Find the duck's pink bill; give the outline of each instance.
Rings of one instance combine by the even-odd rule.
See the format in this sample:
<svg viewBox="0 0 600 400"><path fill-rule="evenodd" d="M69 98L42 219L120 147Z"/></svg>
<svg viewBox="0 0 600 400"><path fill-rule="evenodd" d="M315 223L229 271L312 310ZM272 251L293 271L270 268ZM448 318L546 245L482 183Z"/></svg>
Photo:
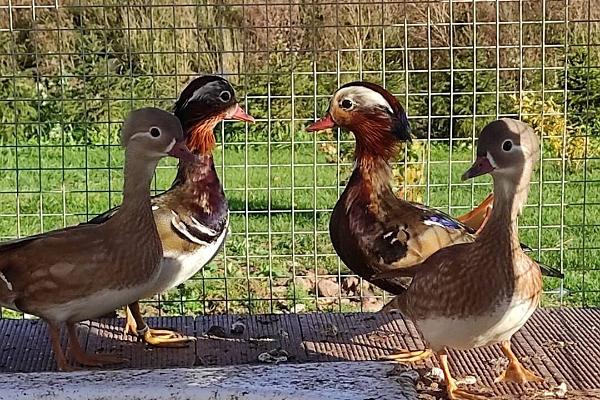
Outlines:
<svg viewBox="0 0 600 400"><path fill-rule="evenodd" d="M317 121L305 128L306 131L311 132L319 131L334 128L336 125L334 121L329 113L326 114L326 115Z"/></svg>
<svg viewBox="0 0 600 400"><path fill-rule="evenodd" d="M248 122L253 123L256 121L253 117L246 113L244 109L238 104L236 104L234 111L230 118L236 120Z"/></svg>
<svg viewBox="0 0 600 400"><path fill-rule="evenodd" d="M177 141L173 146L167 153L167 154L171 156L191 163L195 163L197 161L198 157L189 150L185 144L185 141Z"/></svg>
<svg viewBox="0 0 600 400"><path fill-rule="evenodd" d="M462 176L462 181L472 178L492 172L494 169L487 156L478 156L474 163Z"/></svg>

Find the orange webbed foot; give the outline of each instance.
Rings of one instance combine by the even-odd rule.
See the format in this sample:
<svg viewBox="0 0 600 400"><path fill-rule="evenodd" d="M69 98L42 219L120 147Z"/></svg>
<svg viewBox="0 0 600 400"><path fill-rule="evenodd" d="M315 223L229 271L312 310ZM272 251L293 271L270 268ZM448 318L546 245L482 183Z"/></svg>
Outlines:
<svg viewBox="0 0 600 400"><path fill-rule="evenodd" d="M523 366L516 356L512 351L510 341L506 341L501 344L502 351L509 360L509 364L507 368L494 382L512 382L520 384L528 382L544 382L543 378L537 375Z"/></svg>
<svg viewBox="0 0 600 400"><path fill-rule="evenodd" d="M428 349L413 351L402 349L392 354L380 357L379 360L391 361L395 361L401 363L414 363L428 359L433 355L432 349Z"/></svg>

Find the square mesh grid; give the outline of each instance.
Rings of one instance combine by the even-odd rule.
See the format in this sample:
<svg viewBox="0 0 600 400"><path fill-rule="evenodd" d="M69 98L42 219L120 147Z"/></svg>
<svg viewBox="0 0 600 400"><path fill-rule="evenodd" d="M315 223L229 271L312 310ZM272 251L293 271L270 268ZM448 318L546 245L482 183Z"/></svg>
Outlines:
<svg viewBox="0 0 600 400"><path fill-rule="evenodd" d="M382 84L400 99L409 116L415 141L405 149L394 169L398 194L458 215L476 205L491 189L489 178L462 184L459 177L473 159L475 138L485 123L502 115L527 120L542 137L543 154L521 224L522 240L534 248L540 261L564 269L565 280L547 280L545 304L599 305L600 208L598 114L600 110L600 13L593 0L553 1L310 1L161 1L127 2L112 0L4 0L0 7L0 238L5 239L28 235L84 221L120 202L122 155L117 136L124 116L133 108L152 105L168 109L188 81L201 73L218 73L229 78L256 124L224 123L215 131L219 144L213 155L232 210L232 231L222 252L208 267L184 285L146 303L148 313L191 314L206 312L292 312L318 310L372 310L380 308L385 293L357 279L338 259L329 241L328 224L330 213L352 169L353 136L346 132L308 134L303 128L324 112L331 94L342 84L359 78ZM154 190L157 194L169 187L174 175L174 162L164 161L157 172ZM3 317L16 315L4 309Z"/></svg>

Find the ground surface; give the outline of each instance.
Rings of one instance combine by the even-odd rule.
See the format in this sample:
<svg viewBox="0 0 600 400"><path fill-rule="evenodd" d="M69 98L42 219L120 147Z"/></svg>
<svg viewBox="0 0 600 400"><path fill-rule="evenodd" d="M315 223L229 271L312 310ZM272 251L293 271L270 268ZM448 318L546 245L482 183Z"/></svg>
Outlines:
<svg viewBox="0 0 600 400"><path fill-rule="evenodd" d="M118 353L129 358L130 362L122 368L145 368L208 367L263 363L276 364L339 361L375 360L399 347L420 348L422 344L411 324L406 322L398 315L360 313L356 314L302 314L246 316L218 315L193 318L189 317L155 318L149 321L154 326L169 326L199 338L194 345L184 349L154 349L135 342L132 337L122 337L122 320L106 320L80 325L80 339L89 351ZM475 387L498 398L552 398L561 392L560 385L564 383L571 398L593 398L595 389L600 387L600 311L596 309L539 310L513 340L514 349L527 366L546 378L546 384L518 386L493 383L505 363L498 348L489 348L466 352L452 352L451 363L455 375L467 381L476 379ZM44 323L34 320L0 320L0 372L25 372L52 371L56 368L50 351ZM422 399L443 398L440 384L426 376L435 364L427 363L416 366L419 372L418 385ZM390 364L388 377L404 377L404 368L393 368Z"/></svg>

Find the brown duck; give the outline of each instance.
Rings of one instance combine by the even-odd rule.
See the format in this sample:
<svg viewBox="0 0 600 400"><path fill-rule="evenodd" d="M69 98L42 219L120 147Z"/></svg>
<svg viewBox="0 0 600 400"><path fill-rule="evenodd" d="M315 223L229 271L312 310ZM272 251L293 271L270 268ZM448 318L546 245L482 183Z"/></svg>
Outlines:
<svg viewBox="0 0 600 400"><path fill-rule="evenodd" d="M180 161L176 177L170 189L152 198L152 209L164 251L164 257L161 263L160 274L151 296L173 288L189 279L213 259L225 241L229 226L229 210L223 189L216 172L212 154L216 141L213 131L216 125L225 119L253 122L253 118L240 107L233 88L227 80L219 76L207 75L196 78L185 87L176 103L174 112L183 126L187 146L199 159L194 163ZM139 337L149 344L161 347L178 347L185 346L196 338L184 336L170 330L150 329L143 319L137 300L128 306L126 331ZM101 223L110 219L117 209L113 209L89 221L88 224Z"/></svg>
<svg viewBox="0 0 600 400"><path fill-rule="evenodd" d="M53 352L59 369L68 370L73 368L68 364L59 339L60 326L66 322L69 335L70 355L76 362L88 366L99 366L124 360L116 356L85 353L77 339L75 323L99 316L150 294L159 276L162 247L152 213L149 191L155 168L162 157L169 155L192 161L196 158L184 147L182 126L173 114L154 108L144 108L131 113L123 125L121 139L125 152L123 203L109 220L97 225L80 225L7 242L0 244L0 306L39 316L48 323Z"/></svg>
<svg viewBox="0 0 600 400"><path fill-rule="evenodd" d="M477 145L477 160L463 176L463 180L488 173L492 174L494 185L494 203L490 217L474 242L446 247L436 252L422 263L403 270L382 274L381 278L387 279L401 275L411 277L412 281L408 289L393 299L383 310L398 309L415 323L425 340L436 355L445 375L448 394L451 399L479 399L484 397L458 389L448 367L447 348L463 350L500 343L504 354L509 360L509 367L497 380L518 382L539 381L543 379L526 369L512 352L510 344L511 337L523 326L537 307L542 289L542 275L538 264L524 253L519 243L517 218L526 202L533 168L539 156L539 139L530 127L516 120L502 119L488 124L482 132Z"/></svg>
<svg viewBox="0 0 600 400"><path fill-rule="evenodd" d="M337 253L345 264L358 275L392 294L402 293L406 286L406 279L391 278L374 281L373 275L387 271L401 269L420 263L440 249L458 243L474 242L476 230L481 227L493 198L492 194L476 209L462 217L456 219L436 209L398 198L391 187L392 175L390 161L398 154L400 141L410 141L408 121L404 110L395 97L381 86L367 82L353 82L340 87L332 97L326 116L308 127L307 131L316 131L337 126L353 131L356 139L355 167L343 193L334 207L329 226L332 243ZM559 271L548 268L546 272L551 276L562 276Z"/></svg>

